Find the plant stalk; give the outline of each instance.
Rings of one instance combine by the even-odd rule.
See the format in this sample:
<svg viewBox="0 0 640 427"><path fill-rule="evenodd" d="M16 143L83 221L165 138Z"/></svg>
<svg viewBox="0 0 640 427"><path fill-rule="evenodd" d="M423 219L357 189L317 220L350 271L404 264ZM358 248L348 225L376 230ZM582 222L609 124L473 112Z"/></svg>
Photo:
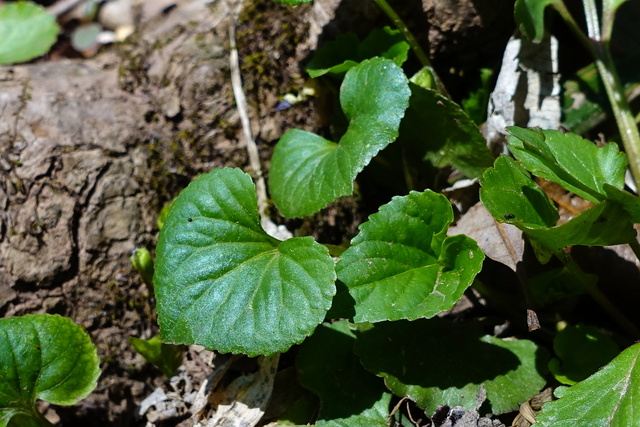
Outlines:
<svg viewBox="0 0 640 427"><path fill-rule="evenodd" d="M558 251L554 254L560 259L570 272L574 274L580 281L589 295L599 304L602 309L608 313L611 317L632 339L636 340L640 338L640 331L637 326L633 323L622 313L614 305L589 279L586 274L570 255L562 251Z"/></svg>
<svg viewBox="0 0 640 427"><path fill-rule="evenodd" d="M596 64L612 107L613 112L618 126L625 151L628 157L629 163L637 188L640 188L640 134L629 105L626 98L624 90L620 81L607 44L600 44L599 57L596 58Z"/></svg>
<svg viewBox="0 0 640 427"><path fill-rule="evenodd" d="M595 58L596 55L591 41L587 36L582 30L568 10L563 2L559 2L557 3L553 3L553 7L563 19L569 28L574 34L578 40L592 55Z"/></svg>
<svg viewBox="0 0 640 427"><path fill-rule="evenodd" d="M422 65L429 70L435 82L438 93L450 99L451 97L431 64L428 56L421 47L414 36L406 25L392 7L388 3L386 0L373 0L393 23L401 33L412 49L414 53Z"/></svg>
<svg viewBox="0 0 640 427"><path fill-rule="evenodd" d="M613 61L609 47L613 24L613 15L615 11L603 6L604 10L603 28L600 27L597 8L594 0L583 0L583 4L587 23L588 38L584 35L566 9L563 4L557 5L556 9L567 23L583 44L585 44L594 57L598 70L613 111L614 117L618 126L622 142L629 161L630 168L637 188L640 188L640 134L634 117L629 106L626 96Z"/></svg>

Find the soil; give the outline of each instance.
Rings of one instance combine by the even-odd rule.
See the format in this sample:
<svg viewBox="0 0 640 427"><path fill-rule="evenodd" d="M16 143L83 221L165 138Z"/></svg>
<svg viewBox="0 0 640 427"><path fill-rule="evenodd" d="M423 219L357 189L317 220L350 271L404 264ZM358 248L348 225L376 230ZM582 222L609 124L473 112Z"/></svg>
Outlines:
<svg viewBox="0 0 640 427"><path fill-rule="evenodd" d="M102 372L97 389L75 407L41 407L49 419L63 426L142 426L148 421L135 415L137 406L158 387L192 393L209 372L204 360L212 355L194 348L187 353L183 378L188 384L173 385L131 348L127 337L149 338L157 334L153 294L130 265L129 257L135 248L155 248L157 214L194 176L220 166L249 167L229 77L229 45L230 3L225 0L211 1L193 0L141 23L127 42L106 48L93 59L45 58L30 64L0 67L0 171L0 316L5 317L34 313L55 313L67 316L87 330L98 349ZM309 100L282 111L275 108L285 93L300 91L306 80L303 67L317 44L349 29L362 34L387 23L377 8L358 1L321 0L295 8L266 0L246 1L238 20L237 36L244 90L249 102L249 116L264 168L267 172L274 142L291 127L317 131L322 123L315 101ZM439 1L393 2L418 36L428 40L435 63L449 83L468 84L459 71L466 67L499 62L503 46L513 29L511 18L512 1L461 0L450 1L441 10ZM353 237L367 212L354 197L346 197L306 221L286 222L326 243L338 244ZM160 425L190 425L182 412ZM284 222L274 211L274 222Z"/></svg>

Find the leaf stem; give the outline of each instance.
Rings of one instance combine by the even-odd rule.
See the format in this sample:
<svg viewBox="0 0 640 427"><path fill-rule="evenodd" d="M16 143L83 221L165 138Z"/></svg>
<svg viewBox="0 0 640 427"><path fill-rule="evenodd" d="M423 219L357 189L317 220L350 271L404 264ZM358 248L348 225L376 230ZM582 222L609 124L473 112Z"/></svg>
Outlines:
<svg viewBox="0 0 640 427"><path fill-rule="evenodd" d="M562 1L552 4L554 9L555 9L565 22L569 28L574 34L581 44L595 57L594 49L590 39L587 36L582 30L568 10L565 5Z"/></svg>
<svg viewBox="0 0 640 427"><path fill-rule="evenodd" d="M599 290L595 284L590 281L586 274L570 255L562 251L556 251L555 255L560 259L570 272L574 274L580 281L589 295L599 304L601 308L609 314L612 318L631 338L636 339L640 338L640 331L623 313L619 311L607 297Z"/></svg>
<svg viewBox="0 0 640 427"><path fill-rule="evenodd" d="M435 82L438 93L450 99L451 97L431 64L428 56L421 47L414 36L406 25L392 7L388 3L386 0L373 0L393 23L402 34L411 47L414 53L422 65L429 70Z"/></svg>
<svg viewBox="0 0 640 427"><path fill-rule="evenodd" d="M553 7L561 16L578 39L589 51L593 56L612 108L613 114L619 129L624 148L628 156L630 168L637 188L640 188L640 135L636 121L631 111L610 52L609 46L613 25L615 10L611 6L603 5L603 22L600 28L597 8L595 0L582 0L586 18L588 38L577 24L562 1L553 3Z"/></svg>

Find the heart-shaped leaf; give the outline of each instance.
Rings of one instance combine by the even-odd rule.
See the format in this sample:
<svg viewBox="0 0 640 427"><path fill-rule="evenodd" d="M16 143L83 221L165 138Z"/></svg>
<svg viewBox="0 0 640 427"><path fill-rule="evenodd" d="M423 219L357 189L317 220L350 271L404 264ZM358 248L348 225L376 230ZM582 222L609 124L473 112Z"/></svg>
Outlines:
<svg viewBox="0 0 640 427"><path fill-rule="evenodd" d="M616 144L612 143L599 147L593 143L575 134L565 134L552 130L526 129L514 127L509 127L509 148L525 169L535 175L559 184L567 190L595 203L606 199L606 193L603 187L607 184L619 189L623 187L627 162L626 155L620 152Z"/></svg>
<svg viewBox="0 0 640 427"><path fill-rule="evenodd" d="M541 41L545 33L545 25L544 16L547 6L555 4L561 4L563 0L516 0L515 7L515 18L521 32L530 39L537 42Z"/></svg>
<svg viewBox="0 0 640 427"><path fill-rule="evenodd" d="M5 427L13 416L23 417L21 421L27 419L33 420L40 425L49 425L36 409L35 403L37 399L60 405L72 405L89 394L95 387L100 374L99 361L95 347L86 333L69 319L57 315L41 314L34 314L24 316L0 319L0 426Z"/></svg>
<svg viewBox="0 0 640 427"><path fill-rule="evenodd" d="M338 278L349 288L349 292L355 301L355 322L365 322L432 317L452 307L471 283L482 266L484 255L474 240L462 235L447 237L447 230L453 219L452 207L443 195L428 190L422 193L413 192L403 197L394 197L392 201L384 206L365 223L360 226L360 233L352 240L350 248L345 251L337 265Z"/></svg>
<svg viewBox="0 0 640 427"><path fill-rule="evenodd" d="M341 321L330 324L322 324L301 346L296 363L301 383L319 396L321 400L321 406L318 416L318 426L336 426L355 427L386 426L389 412L390 393L386 392L383 382L374 375L364 370L353 350L355 335L347 321Z"/></svg>
<svg viewBox="0 0 640 427"><path fill-rule="evenodd" d="M519 404L539 392L545 383L547 356L544 350L527 340L503 340L490 336L485 336L477 326L459 322L454 324L438 318L428 320L384 322L357 334L355 351L366 369L384 378L387 387L396 395L401 397L408 396L430 415L436 411L438 405L461 406L470 409L476 408L481 385L486 391L486 396L492 412L498 414L517 408Z"/></svg>
<svg viewBox="0 0 640 427"><path fill-rule="evenodd" d="M625 350L606 366L585 380L571 387L560 387L553 392L560 399L543 405L543 411L536 417L536 426L547 427L601 426L633 426L640 425L640 413L637 409L637 402L640 397L640 367L637 363L640 359L640 344L635 344Z"/></svg>
<svg viewBox="0 0 640 427"><path fill-rule="evenodd" d="M253 356L284 351L310 334L324 318L335 292L335 267L327 249L309 237L294 238L281 242L269 236L260 226L254 186L249 176L238 169L225 168L215 170L196 179L175 200L158 239L156 267L154 279L161 336L165 342L201 345L222 352L244 353Z"/></svg>
<svg viewBox="0 0 640 427"><path fill-rule="evenodd" d="M47 52L55 42L60 29L55 20L55 16L47 13L44 8L34 3L26 1L11 2L0 8L0 64L9 64L27 61L42 55Z"/></svg>
<svg viewBox="0 0 640 427"><path fill-rule="evenodd" d="M396 138L401 119L408 104L410 93L407 79L402 70L389 59L376 58L362 62L347 73L341 87L341 104L350 125L338 145L315 134L298 130L290 130L278 142L272 158L270 174L270 192L276 206L285 217L300 217L313 214L339 197L353 193L353 180L376 154Z"/></svg>

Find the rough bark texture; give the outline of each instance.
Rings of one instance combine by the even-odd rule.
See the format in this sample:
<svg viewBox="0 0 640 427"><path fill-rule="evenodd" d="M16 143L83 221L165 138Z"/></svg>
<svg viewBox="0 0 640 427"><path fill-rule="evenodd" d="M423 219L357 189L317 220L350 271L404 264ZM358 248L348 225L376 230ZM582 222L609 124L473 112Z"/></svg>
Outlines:
<svg viewBox="0 0 640 427"><path fill-rule="evenodd" d="M246 166L246 152L239 140L239 123L229 82L228 29L231 6L228 1L193 0L146 24L126 44L110 48L96 59L47 62L0 68L0 238L0 315L4 317L36 312L58 313L70 317L88 330L98 348L104 374L95 393L67 415L81 424L83 416L94 425L129 425L135 404L147 393L155 374L141 371L144 363L127 345L127 336L149 337L156 331L152 296L129 265L129 256L136 247L154 248L157 212L195 175L217 166ZM272 110L278 95L300 83L300 71L292 38L300 42L298 56L313 46L322 27L331 17L330 1L295 9L264 1L248 3L240 18L238 45L242 56L254 60L244 62L247 89L257 142L266 148L288 127L301 124L310 114L297 108L283 113ZM266 73L254 68L275 63L281 65ZM264 27L250 32L258 18L264 21ZM260 37L262 45L251 44L251 37ZM305 33L312 21L316 34ZM105 408L104 399L111 400L111 409ZM282 44L267 49L268 41ZM279 55L288 60L284 68ZM325 14L319 22L314 15ZM58 410L64 420L64 410Z"/></svg>

